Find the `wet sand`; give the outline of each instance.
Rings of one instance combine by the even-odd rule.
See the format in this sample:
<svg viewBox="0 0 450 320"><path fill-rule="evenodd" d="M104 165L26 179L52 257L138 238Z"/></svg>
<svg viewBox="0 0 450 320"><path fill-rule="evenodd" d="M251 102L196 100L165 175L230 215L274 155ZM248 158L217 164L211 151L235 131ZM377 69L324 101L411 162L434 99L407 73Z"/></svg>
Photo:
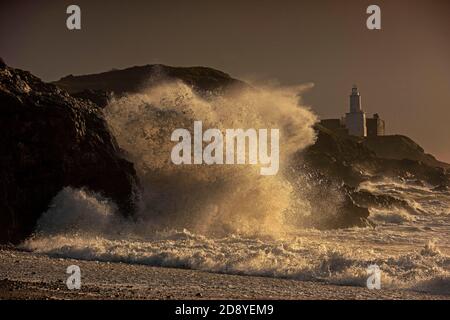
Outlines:
<svg viewBox="0 0 450 320"><path fill-rule="evenodd" d="M220 274L193 270L154 267L150 266L56 258L18 250L4 246L0 251L0 299L450 299L450 296L434 295L411 291L390 289L370 290L360 287L330 285L319 282L301 281L261 277ZM82 284L80 290L68 290L66 284L67 277L66 268L71 265L77 265L81 268Z"/></svg>

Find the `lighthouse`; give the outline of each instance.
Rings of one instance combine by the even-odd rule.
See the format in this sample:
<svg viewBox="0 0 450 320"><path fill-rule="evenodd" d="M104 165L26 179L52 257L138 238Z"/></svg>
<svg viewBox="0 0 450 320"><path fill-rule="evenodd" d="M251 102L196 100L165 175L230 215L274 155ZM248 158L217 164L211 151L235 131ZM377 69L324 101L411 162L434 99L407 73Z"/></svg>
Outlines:
<svg viewBox="0 0 450 320"><path fill-rule="evenodd" d="M345 114L345 124L348 130L348 134L356 136L363 137L367 136L366 115L362 108L361 103L361 98L360 94L356 85L354 85L351 92L350 97L350 112Z"/></svg>

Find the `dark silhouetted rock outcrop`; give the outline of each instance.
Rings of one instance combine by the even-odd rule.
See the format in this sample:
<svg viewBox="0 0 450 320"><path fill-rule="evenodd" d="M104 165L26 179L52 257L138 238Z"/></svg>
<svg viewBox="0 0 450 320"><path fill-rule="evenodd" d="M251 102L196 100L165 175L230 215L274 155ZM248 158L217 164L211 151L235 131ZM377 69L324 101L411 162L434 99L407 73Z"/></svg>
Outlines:
<svg viewBox="0 0 450 320"><path fill-rule="evenodd" d="M399 160L408 159L408 160L419 161L429 166L435 167L450 168L450 164L439 161L432 155L425 153L424 149L411 139L408 137L401 135L388 135L384 136L374 136L365 138L362 142L363 145L374 152L379 158Z"/></svg>
<svg viewBox="0 0 450 320"><path fill-rule="evenodd" d="M137 66L121 70L113 70L106 72L95 74L75 76L71 75L62 78L54 83L54 84L75 96L85 98L90 100L102 107L106 105L108 96L112 94L119 96L128 93L134 93L139 92L146 88L171 80L180 80L191 87L199 93L212 92L218 93L235 88L250 87L249 85L239 80L233 78L223 72L211 68L203 67L175 67L158 64L153 65Z"/></svg>
<svg viewBox="0 0 450 320"><path fill-rule="evenodd" d="M316 129L318 137L316 143L299 154L299 158L303 159L310 170L314 170L320 172L329 178L341 181L347 185L355 187L370 177L385 177L398 179L413 180L426 182L432 185L449 185L449 173L444 163L440 166L435 165L414 159L405 158L401 159L386 158L382 157L375 152L374 148L369 148L364 139L359 138L346 135L339 135L317 124Z"/></svg>
<svg viewBox="0 0 450 320"><path fill-rule="evenodd" d="M136 183L136 175L132 164L121 157L119 148L108 130L99 107L92 103L74 98L54 85L44 83L30 73L2 65L0 69L0 242L18 243L31 233L39 216L46 210L52 198L65 186L84 187L102 194L114 200L123 214L128 215L132 213L134 208L133 196Z"/></svg>

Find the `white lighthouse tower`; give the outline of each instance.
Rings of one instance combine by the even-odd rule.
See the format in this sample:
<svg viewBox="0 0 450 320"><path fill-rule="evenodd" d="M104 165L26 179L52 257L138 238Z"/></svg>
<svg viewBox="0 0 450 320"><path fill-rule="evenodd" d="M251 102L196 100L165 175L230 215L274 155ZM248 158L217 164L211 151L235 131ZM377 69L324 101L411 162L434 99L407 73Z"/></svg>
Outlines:
<svg viewBox="0 0 450 320"><path fill-rule="evenodd" d="M362 109L361 104L361 97L355 84L350 95L350 112L346 113L345 120L345 124L348 130L348 133L351 135L363 137L367 136L366 117L365 113Z"/></svg>

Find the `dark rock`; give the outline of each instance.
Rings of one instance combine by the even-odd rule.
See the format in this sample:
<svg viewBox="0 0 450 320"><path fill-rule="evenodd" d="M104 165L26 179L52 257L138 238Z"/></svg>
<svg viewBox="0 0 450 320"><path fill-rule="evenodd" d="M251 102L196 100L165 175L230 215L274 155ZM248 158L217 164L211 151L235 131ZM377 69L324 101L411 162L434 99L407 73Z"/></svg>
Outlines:
<svg viewBox="0 0 450 320"><path fill-rule="evenodd" d="M248 84L233 78L223 72L211 68L203 67L175 67L157 64L153 65L137 66L121 70L113 70L106 72L95 74L76 76L70 75L62 78L54 83L54 84L75 96L86 98L101 106L105 106L105 97L109 97L112 94L119 96L129 93L135 93L147 88L172 80L180 80L191 87L200 94L211 93L219 94L235 88L251 88Z"/></svg>
<svg viewBox="0 0 450 320"><path fill-rule="evenodd" d="M347 195L344 201L338 210L338 214L331 216L331 221L326 221L327 228L333 227L334 228L362 227L367 226L369 223L367 219L369 217L370 213L367 207L364 207L357 204L351 196Z"/></svg>
<svg viewBox="0 0 450 320"><path fill-rule="evenodd" d="M358 168L364 167L367 168L372 168L376 166L376 157L374 153L363 146L354 139L349 136L345 137L335 134L331 131L319 125L316 126L317 138L315 144L297 154L297 161L303 163L307 166L306 171L316 171L327 177L355 187L359 185L365 178Z"/></svg>
<svg viewBox="0 0 450 320"><path fill-rule="evenodd" d="M302 161L308 166L310 170L317 171L332 179L342 182L353 187L357 187L361 182L366 180L370 177L389 177L397 179L405 179L423 181L433 185L448 185L449 177L445 167L432 165L413 159L392 159L379 157L376 153L367 147L363 139L346 135L339 135L317 124L316 129L318 137L316 143L298 154L298 161Z"/></svg>
<svg viewBox="0 0 450 320"><path fill-rule="evenodd" d="M0 243L11 242L16 243L22 240L32 232L39 217L46 210L53 197L65 186L84 187L110 198L114 200L124 215L132 215L134 208L134 195L136 183L136 175L132 164L123 158L114 138L110 134L100 108L92 103L74 98L54 85L44 83L36 77L27 72L6 67L0 70Z"/></svg>
<svg viewBox="0 0 450 320"><path fill-rule="evenodd" d="M424 149L411 139L408 137L401 135L388 135L384 136L373 136L363 139L362 144L366 147L374 152L379 158L388 159L401 160L405 159L419 161L429 166L434 167L450 168L450 164L439 161L432 155L425 153Z"/></svg>
<svg viewBox="0 0 450 320"><path fill-rule="evenodd" d="M111 94L106 91L102 90L93 90L87 89L89 90L84 90L80 92L74 93L71 95L77 98L89 100L102 108L106 107L111 97Z"/></svg>
<svg viewBox="0 0 450 320"><path fill-rule="evenodd" d="M352 190L353 191L349 191L353 200L361 206L367 207L382 208L403 208L412 212L415 210L409 205L407 201L400 199L394 197L386 194L380 195L375 195L365 190L356 191Z"/></svg>
<svg viewBox="0 0 450 320"><path fill-rule="evenodd" d="M344 194L343 201L338 206L334 208L334 212L331 212L325 215L323 213L325 212L316 211L313 213L317 216L312 219L311 226L322 230L347 228L354 227L364 227L372 225L368 218L370 214L369 209L356 203L350 194Z"/></svg>
<svg viewBox="0 0 450 320"><path fill-rule="evenodd" d="M354 197L355 190L351 187L335 180L331 179L327 176L304 165L301 165L293 169L291 176L292 182L297 191L308 201L312 214L300 222L300 226L322 229L333 229L355 227L364 227L372 224L367 219L370 213L367 207L357 202Z"/></svg>

